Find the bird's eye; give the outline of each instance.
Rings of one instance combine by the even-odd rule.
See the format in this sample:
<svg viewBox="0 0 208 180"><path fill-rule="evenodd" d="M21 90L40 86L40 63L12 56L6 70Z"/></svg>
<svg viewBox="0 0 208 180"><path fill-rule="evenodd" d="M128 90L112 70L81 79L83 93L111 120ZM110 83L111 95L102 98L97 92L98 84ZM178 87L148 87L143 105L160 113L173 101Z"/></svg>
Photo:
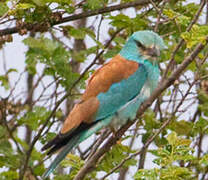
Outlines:
<svg viewBox="0 0 208 180"><path fill-rule="evenodd" d="M142 50L146 50L146 48L140 41L134 40L136 43L137 47L141 48Z"/></svg>

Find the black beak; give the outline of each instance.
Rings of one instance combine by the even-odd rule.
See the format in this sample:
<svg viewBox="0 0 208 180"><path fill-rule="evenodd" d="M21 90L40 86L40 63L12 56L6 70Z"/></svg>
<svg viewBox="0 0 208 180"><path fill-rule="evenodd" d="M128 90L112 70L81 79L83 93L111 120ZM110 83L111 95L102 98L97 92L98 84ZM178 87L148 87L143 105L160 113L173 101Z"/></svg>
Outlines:
<svg viewBox="0 0 208 180"><path fill-rule="evenodd" d="M160 50L156 47L151 47L153 48L148 48L147 53L148 55L152 57L156 57L160 56Z"/></svg>

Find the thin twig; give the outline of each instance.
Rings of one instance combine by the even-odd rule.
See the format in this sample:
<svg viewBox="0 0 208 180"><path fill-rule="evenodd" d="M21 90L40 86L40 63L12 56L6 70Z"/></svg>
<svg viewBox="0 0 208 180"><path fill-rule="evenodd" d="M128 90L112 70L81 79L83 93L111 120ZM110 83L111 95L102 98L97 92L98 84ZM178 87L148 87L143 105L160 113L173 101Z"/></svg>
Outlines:
<svg viewBox="0 0 208 180"><path fill-rule="evenodd" d="M4 15L0 17L0 21L1 21L8 16L9 12L16 7L16 5L21 1L19 0L13 4L12 8L9 9Z"/></svg>

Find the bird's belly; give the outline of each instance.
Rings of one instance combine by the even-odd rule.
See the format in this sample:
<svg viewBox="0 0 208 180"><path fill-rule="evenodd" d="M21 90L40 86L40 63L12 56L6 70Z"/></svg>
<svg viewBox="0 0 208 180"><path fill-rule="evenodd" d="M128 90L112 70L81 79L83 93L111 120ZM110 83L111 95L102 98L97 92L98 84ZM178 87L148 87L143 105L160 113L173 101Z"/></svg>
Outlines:
<svg viewBox="0 0 208 180"><path fill-rule="evenodd" d="M146 82L141 90L141 93L140 93L142 97L144 97L146 99L150 97L151 93L151 91L152 91L150 86L148 82Z"/></svg>
<svg viewBox="0 0 208 180"><path fill-rule="evenodd" d="M139 94L139 95L127 103L118 110L113 117L111 122L111 126L115 129L117 129L121 126L125 124L129 120L134 120L136 118L136 114L138 109L141 104L145 99L140 95L142 94Z"/></svg>
<svg viewBox="0 0 208 180"><path fill-rule="evenodd" d="M111 122L111 126L115 129L117 129L121 126L125 124L129 120L134 120L136 117L137 111L142 103L148 98L150 97L151 93L151 86L150 88L149 83L145 83L139 94L133 99L127 103L118 110L113 117Z"/></svg>

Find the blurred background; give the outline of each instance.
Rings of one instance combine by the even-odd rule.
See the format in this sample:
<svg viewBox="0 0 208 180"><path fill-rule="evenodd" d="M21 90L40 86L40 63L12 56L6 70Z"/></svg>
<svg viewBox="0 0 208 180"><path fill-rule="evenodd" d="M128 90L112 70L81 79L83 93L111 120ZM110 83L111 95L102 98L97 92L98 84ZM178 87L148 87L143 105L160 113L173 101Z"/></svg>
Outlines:
<svg viewBox="0 0 208 180"><path fill-rule="evenodd" d="M183 0L139 0L135 1L127 0L83 0L79 1L71 0L9 0L0 2L0 151L0 179L4 180L21 179L38 180L49 165L54 157L47 157L45 153L40 152L41 147L58 133L65 118L72 108L78 101L85 88L87 80L94 71L118 53L132 33L139 30L151 30L157 32L164 40L168 48L161 55L160 59L161 81L166 80L195 49L199 43L207 44L208 23L208 1L204 0L199 1ZM151 107L145 111L125 133L120 141L99 158L99 162L90 172L85 175L85 179L162 179L207 179L208 165L207 145L208 121L208 99L207 46L205 46L196 56L191 64L181 73L179 78L156 99ZM86 162L95 153L95 149L101 148L111 135L109 129L104 129L100 133L93 135L70 153L49 179L73 179ZM152 135L167 121L169 122L151 142L149 146L143 147ZM124 159L137 152L141 152L128 160ZM104 137L104 141L98 141Z"/></svg>

